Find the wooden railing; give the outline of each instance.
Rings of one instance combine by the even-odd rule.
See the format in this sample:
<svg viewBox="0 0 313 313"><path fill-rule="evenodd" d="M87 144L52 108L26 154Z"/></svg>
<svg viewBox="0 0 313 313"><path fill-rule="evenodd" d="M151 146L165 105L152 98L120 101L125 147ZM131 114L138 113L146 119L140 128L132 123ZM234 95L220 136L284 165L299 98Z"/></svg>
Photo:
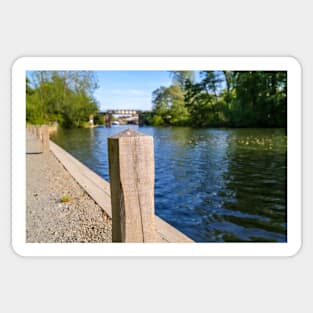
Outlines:
<svg viewBox="0 0 313 313"><path fill-rule="evenodd" d="M27 128L28 131L34 136L41 141L42 151L43 152L45 153L49 151L49 130L48 125L28 125Z"/></svg>
<svg viewBox="0 0 313 313"><path fill-rule="evenodd" d="M46 126L36 127L32 126L28 126L28 130L41 140L43 147L43 151L50 150L74 178L112 220L112 242L119 242L193 242L191 239L163 220L154 214L154 154L153 137L131 130L127 130L108 138L108 147L110 184L88 168L56 144L46 139L49 135Z"/></svg>

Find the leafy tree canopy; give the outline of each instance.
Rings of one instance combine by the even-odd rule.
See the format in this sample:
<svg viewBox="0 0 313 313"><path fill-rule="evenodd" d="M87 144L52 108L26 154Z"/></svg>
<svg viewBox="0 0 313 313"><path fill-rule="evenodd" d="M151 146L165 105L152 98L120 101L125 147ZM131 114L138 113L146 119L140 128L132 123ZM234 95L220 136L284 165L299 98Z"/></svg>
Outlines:
<svg viewBox="0 0 313 313"><path fill-rule="evenodd" d="M26 121L33 124L40 124L58 121L63 127L78 127L83 125L88 119L90 114L94 114L98 109L97 103L93 95L93 93L97 87L97 82L93 73L88 71L36 71L27 76L26 81Z"/></svg>
<svg viewBox="0 0 313 313"><path fill-rule="evenodd" d="M201 82L194 82L194 73L189 71L172 71L170 74L173 80L173 84L169 87L161 87L153 92L153 110L148 122L153 125L187 125L197 127L223 126L236 127L286 127L287 121L287 72L279 71L200 71Z"/></svg>

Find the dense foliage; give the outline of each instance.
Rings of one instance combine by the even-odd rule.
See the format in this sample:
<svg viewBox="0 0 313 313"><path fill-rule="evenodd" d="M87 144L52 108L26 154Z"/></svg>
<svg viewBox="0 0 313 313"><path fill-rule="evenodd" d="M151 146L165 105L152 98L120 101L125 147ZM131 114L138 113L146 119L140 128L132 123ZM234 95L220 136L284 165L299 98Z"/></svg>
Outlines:
<svg viewBox="0 0 313 313"><path fill-rule="evenodd" d="M57 122L64 127L78 127L87 122L90 114L94 114L98 109L97 104L93 96L93 92L98 87L93 73L88 71L37 71L28 73L26 80L26 119L28 123L35 124L42 124L52 122Z"/></svg>
<svg viewBox="0 0 313 313"><path fill-rule="evenodd" d="M209 127L223 126L236 127L286 127L287 121L287 72L277 71L200 71L200 80L195 81L195 73L191 71L171 71L172 83L169 87L161 86L152 93L153 112L144 112L141 117L144 122L155 126L169 125L178 126ZM37 71L28 73L26 80L26 121L33 124L42 124L52 122L57 122L64 127L78 127L84 125L88 120L89 115L94 114L98 109L93 93L98 86L93 72L85 71ZM95 115L95 123L97 118L102 119Z"/></svg>
<svg viewBox="0 0 313 313"><path fill-rule="evenodd" d="M286 127L287 119L287 72L275 71L204 71L200 72L201 82L194 82L194 73L186 71L177 71L175 72L170 72L173 78L173 84L168 87L161 87L153 92L153 109L152 114L146 114L146 121L154 126L165 125L185 125L197 127L223 126L238 127Z"/></svg>

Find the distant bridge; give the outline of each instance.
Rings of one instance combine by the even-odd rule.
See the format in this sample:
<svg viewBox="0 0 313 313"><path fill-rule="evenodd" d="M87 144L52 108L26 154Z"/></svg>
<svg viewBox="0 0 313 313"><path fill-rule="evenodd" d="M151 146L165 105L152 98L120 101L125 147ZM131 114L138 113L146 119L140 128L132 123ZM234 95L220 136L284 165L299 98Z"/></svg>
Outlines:
<svg viewBox="0 0 313 313"><path fill-rule="evenodd" d="M134 116L137 115L138 117L139 124L143 124L140 122L142 122L141 115L142 111L140 110L119 109L118 109L108 109L110 110L102 111L98 111L97 114L100 115L104 115L105 117L105 121L106 127L111 127L112 123L112 116L113 114L122 115L130 115Z"/></svg>
<svg viewBox="0 0 313 313"><path fill-rule="evenodd" d="M100 112L102 111L98 112L98 114L106 115L104 114L119 114L123 115L121 114L128 115L137 115L141 113L143 111L139 110L135 110L119 109L113 109Z"/></svg>

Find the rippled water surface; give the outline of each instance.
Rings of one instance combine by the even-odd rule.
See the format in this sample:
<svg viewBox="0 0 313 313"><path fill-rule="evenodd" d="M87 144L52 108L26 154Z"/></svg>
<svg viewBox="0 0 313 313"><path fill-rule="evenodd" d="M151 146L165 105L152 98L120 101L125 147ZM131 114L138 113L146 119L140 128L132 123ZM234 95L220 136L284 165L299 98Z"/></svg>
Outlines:
<svg viewBox="0 0 313 313"><path fill-rule="evenodd" d="M154 136L156 172L155 201L156 214L198 242L249 241L277 241L282 242L287 240L287 214L286 191L287 180L286 173L287 139L284 129L212 129L166 128L141 127L137 130ZM122 126L108 128L60 130L52 139L70 153L102 177L108 180L107 137L126 129Z"/></svg>

